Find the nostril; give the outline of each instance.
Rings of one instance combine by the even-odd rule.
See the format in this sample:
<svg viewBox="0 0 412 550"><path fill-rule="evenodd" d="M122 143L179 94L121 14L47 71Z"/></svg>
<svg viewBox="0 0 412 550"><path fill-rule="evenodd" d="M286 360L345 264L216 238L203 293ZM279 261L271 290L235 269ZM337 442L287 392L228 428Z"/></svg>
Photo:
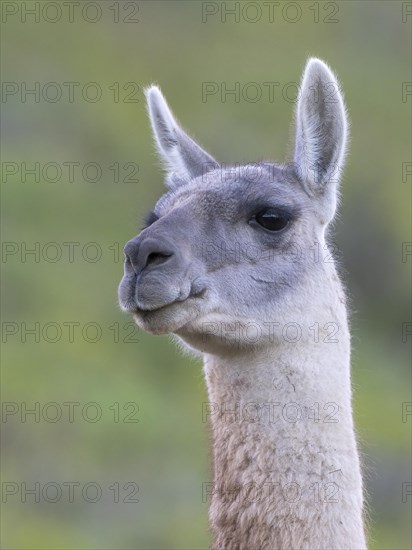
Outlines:
<svg viewBox="0 0 412 550"><path fill-rule="evenodd" d="M125 272L132 274L132 270L137 275L141 274L143 270L147 268L164 264L168 259L174 255L174 249L161 240L151 238L142 240L137 238L127 242L124 248L125 260Z"/></svg>
<svg viewBox="0 0 412 550"><path fill-rule="evenodd" d="M172 254L168 254L157 252L153 252L149 254L147 258L145 267L147 267L151 265L158 265L165 262L168 258L172 256Z"/></svg>

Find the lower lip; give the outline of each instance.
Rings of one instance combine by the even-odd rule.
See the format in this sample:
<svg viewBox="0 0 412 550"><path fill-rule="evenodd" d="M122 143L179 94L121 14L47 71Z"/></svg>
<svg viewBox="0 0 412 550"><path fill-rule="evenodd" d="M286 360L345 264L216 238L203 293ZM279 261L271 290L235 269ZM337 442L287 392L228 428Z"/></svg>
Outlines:
<svg viewBox="0 0 412 550"><path fill-rule="evenodd" d="M177 300L175 301L155 309L149 310L141 309L137 308L136 310L132 311L133 314L140 315L138 314L145 316L151 313L155 313L175 304L182 303L192 298L198 298L203 297L203 296L206 291L205 289L196 294L190 295L186 298L183 300Z"/></svg>

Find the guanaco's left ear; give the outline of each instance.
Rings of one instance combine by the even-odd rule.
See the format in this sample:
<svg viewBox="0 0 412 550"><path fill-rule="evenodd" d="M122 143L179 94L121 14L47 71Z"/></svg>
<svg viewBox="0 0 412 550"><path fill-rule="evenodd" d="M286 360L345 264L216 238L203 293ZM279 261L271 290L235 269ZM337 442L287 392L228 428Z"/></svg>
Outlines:
<svg viewBox="0 0 412 550"><path fill-rule="evenodd" d="M157 86L152 86L145 90L148 110L156 145L168 173L167 185L172 188L183 184L191 179L202 175L211 170L219 167L217 161L197 144L182 128L176 120L163 95Z"/></svg>
<svg viewBox="0 0 412 550"><path fill-rule="evenodd" d="M336 207L337 195L337 188L343 167L348 138L348 122L343 98L336 78L328 66L322 61L312 57L308 61L303 74L296 112L296 134L294 160L300 180L304 186L311 195L320 199L323 206L325 222L330 221L333 217Z"/></svg>

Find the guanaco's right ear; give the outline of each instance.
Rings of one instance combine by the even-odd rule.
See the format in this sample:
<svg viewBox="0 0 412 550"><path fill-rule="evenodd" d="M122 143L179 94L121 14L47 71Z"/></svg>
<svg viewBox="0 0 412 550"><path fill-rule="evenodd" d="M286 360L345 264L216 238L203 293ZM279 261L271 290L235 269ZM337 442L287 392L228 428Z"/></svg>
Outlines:
<svg viewBox="0 0 412 550"><path fill-rule="evenodd" d="M337 188L343 167L348 137L348 122L343 98L336 78L328 66L322 61L312 57L308 61L303 74L296 112L296 132L294 160L299 178L304 186L310 194L320 199L324 210L325 223L331 220L336 209L337 195Z"/></svg>
<svg viewBox="0 0 412 550"><path fill-rule="evenodd" d="M145 90L149 115L157 148L160 155L165 164L169 176L167 180L169 187L174 187L188 181L193 178L200 176L211 170L219 167L217 161L205 151L191 138L186 133L177 122L160 90L157 86L152 86ZM176 178L172 177L175 173Z"/></svg>

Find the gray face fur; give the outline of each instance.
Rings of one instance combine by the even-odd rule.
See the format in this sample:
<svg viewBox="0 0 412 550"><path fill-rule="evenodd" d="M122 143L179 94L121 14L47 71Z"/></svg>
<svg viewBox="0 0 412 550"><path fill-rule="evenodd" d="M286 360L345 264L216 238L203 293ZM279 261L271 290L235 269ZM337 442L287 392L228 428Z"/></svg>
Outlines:
<svg viewBox="0 0 412 550"><path fill-rule="evenodd" d="M125 272L119 288L119 301L123 310L132 313L136 322L142 329L155 334L174 333L191 347L203 351L223 351L233 344L229 325L256 323L260 328L260 345L264 334L273 336L272 322L296 321L320 288L328 295L328 282L332 275L328 267L321 259L324 254L324 232L335 213L337 198L337 185L345 154L347 135L347 121L343 102L336 79L328 67L319 60L310 58L304 72L296 113L296 133L294 162L287 165L264 163L224 168L189 137L177 123L159 89L153 86L147 90L148 109L158 150L166 165L168 192L160 198L148 220L148 226L125 245Z"/></svg>

